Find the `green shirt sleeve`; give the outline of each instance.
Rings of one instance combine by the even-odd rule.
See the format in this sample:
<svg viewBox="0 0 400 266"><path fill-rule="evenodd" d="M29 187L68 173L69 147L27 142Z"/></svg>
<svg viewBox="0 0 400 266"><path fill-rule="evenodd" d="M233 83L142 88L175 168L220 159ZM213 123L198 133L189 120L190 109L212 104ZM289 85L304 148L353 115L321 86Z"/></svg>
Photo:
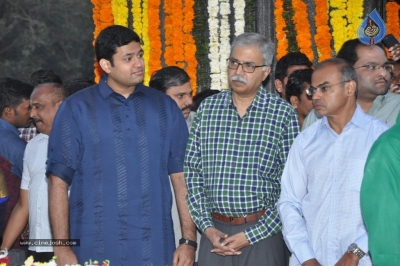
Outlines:
<svg viewBox="0 0 400 266"><path fill-rule="evenodd" d="M369 249L374 266L400 265L400 123L399 123L380 136L371 149L366 163L361 190L361 205L363 217L368 231L369 239Z"/></svg>

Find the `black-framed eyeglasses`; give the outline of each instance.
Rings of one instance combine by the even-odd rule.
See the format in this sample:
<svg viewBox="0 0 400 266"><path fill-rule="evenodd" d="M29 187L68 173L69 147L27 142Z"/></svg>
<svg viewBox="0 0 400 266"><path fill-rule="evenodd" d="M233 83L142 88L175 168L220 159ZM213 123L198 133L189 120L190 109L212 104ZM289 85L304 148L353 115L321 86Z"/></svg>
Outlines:
<svg viewBox="0 0 400 266"><path fill-rule="evenodd" d="M372 72L377 70L381 68L382 68L388 72L391 73L393 72L393 64L387 63L386 63L382 65L382 66L374 64L369 64L363 65L359 67L354 68L354 69L365 68L369 71Z"/></svg>
<svg viewBox="0 0 400 266"><path fill-rule="evenodd" d="M352 80L348 80L346 81L342 81L342 82L330 85L324 85L317 87L310 86L310 87L306 89L306 93L308 96L312 96L314 95L316 91L318 91L322 93L325 93L330 90L331 87L344 83L351 81Z"/></svg>
<svg viewBox="0 0 400 266"><path fill-rule="evenodd" d="M241 63L234 59L230 58L227 59L227 64L228 68L233 70L237 70L239 66L242 66L242 70L247 73L253 73L257 67L264 67L268 65L260 65L258 66L251 62L247 62Z"/></svg>

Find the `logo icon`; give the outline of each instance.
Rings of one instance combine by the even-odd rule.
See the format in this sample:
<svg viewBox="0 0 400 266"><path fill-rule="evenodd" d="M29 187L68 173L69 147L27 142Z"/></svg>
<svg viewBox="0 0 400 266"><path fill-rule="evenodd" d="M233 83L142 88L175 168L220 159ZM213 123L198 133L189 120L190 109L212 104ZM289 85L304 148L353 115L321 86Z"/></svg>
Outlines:
<svg viewBox="0 0 400 266"><path fill-rule="evenodd" d="M385 24L383 20L375 8L363 21L361 25L358 28L358 39L364 44L370 45L379 43L385 36L386 34L386 28Z"/></svg>

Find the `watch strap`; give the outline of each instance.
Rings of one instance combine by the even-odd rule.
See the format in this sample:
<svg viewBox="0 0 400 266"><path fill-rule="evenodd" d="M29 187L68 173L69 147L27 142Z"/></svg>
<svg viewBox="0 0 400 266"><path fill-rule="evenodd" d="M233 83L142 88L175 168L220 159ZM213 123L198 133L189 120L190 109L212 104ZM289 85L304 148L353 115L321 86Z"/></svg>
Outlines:
<svg viewBox="0 0 400 266"><path fill-rule="evenodd" d="M363 256L364 258L365 253L366 252L364 252L359 248L358 247L350 251L347 252L355 254L360 260Z"/></svg>
<svg viewBox="0 0 400 266"><path fill-rule="evenodd" d="M183 244L191 246L196 250L197 250L197 242L193 241L189 239L183 238L182 237L179 241L180 246L182 244Z"/></svg>

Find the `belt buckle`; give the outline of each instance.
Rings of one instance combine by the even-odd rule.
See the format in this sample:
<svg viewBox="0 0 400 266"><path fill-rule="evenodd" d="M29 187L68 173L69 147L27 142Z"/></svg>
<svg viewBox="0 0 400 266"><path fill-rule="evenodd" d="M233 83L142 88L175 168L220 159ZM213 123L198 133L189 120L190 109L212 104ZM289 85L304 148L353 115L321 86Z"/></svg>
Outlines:
<svg viewBox="0 0 400 266"><path fill-rule="evenodd" d="M233 225L234 219L234 217L229 217L229 221L231 225Z"/></svg>

